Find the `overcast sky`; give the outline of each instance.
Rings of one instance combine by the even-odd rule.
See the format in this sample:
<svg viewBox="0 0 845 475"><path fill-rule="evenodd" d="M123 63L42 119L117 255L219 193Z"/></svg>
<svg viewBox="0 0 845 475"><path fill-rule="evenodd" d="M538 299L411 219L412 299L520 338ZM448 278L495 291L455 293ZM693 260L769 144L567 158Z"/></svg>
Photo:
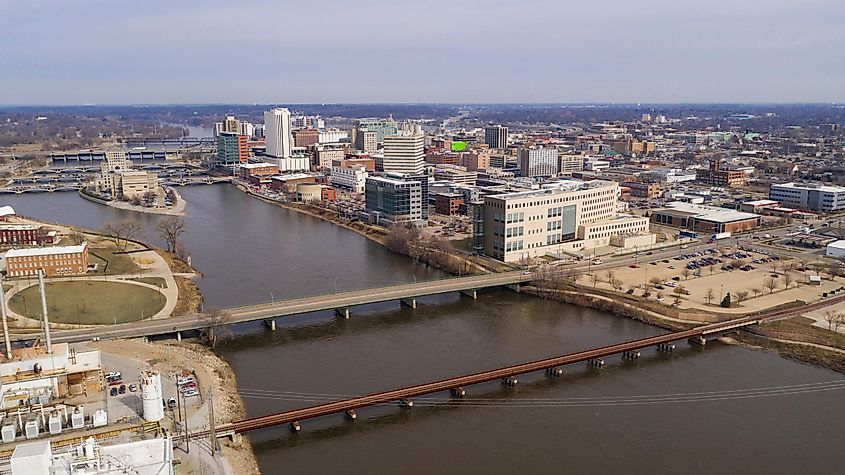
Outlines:
<svg viewBox="0 0 845 475"><path fill-rule="evenodd" d="M276 0L202 0L0 0L0 104L260 103L389 102L845 102L845 0L608 0L587 2L567 0Z"/></svg>

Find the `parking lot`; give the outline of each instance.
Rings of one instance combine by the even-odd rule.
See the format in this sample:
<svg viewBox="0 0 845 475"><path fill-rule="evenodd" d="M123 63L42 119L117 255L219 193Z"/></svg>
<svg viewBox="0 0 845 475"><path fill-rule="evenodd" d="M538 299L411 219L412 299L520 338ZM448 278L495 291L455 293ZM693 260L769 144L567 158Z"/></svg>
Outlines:
<svg viewBox="0 0 845 475"><path fill-rule="evenodd" d="M822 293L839 286L839 283L824 279L820 285L806 285L809 275L817 275L812 269L801 267L797 260L778 255L772 251L760 249L746 250L736 247L718 249L714 246L701 251L680 254L671 258L653 260L647 255L641 255L637 263L612 270L610 275L606 270L597 272L598 280L597 287L612 289L608 281L611 274L617 285L615 290L642 297L648 288L648 298L669 305L674 303L676 296L680 297L679 308L697 308L739 313L761 310L782 303L794 300L814 301L821 297ZM729 309L718 307L726 293L731 293L734 306ZM736 306L738 293L746 298ZM775 287L769 288L773 278ZM784 272L784 262L788 270ZM592 286L592 278L588 282Z"/></svg>

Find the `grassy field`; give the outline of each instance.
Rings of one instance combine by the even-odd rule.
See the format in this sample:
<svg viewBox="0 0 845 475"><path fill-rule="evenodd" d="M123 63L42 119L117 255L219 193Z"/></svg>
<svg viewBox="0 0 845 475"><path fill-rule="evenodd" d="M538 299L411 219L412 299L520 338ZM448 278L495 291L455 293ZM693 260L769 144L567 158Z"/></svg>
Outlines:
<svg viewBox="0 0 845 475"><path fill-rule="evenodd" d="M77 324L109 324L135 321L153 316L163 308L166 300L164 296L155 290L131 284L115 282L83 281L63 281L46 284L46 290L49 318L51 322ZM10 308L16 313L34 318L41 318L41 304L37 285L33 285L14 295L10 301Z"/></svg>
<svg viewBox="0 0 845 475"><path fill-rule="evenodd" d="M129 254L113 254L110 249L98 248L92 248L89 257L89 264L98 264L97 271L91 275L113 275L130 274L138 272L140 268L132 259Z"/></svg>

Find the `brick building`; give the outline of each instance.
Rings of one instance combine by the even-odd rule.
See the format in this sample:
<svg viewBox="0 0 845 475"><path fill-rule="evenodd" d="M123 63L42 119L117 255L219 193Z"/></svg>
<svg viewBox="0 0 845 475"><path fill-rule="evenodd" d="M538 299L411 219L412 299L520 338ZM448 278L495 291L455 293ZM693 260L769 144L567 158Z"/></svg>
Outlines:
<svg viewBox="0 0 845 475"><path fill-rule="evenodd" d="M36 276L39 269L43 269L46 276L86 274L88 265L88 254L87 243L73 246L61 246L25 249L12 249L5 254L7 273L8 277Z"/></svg>
<svg viewBox="0 0 845 475"><path fill-rule="evenodd" d="M459 214L460 205L464 204L463 195L458 193L437 193L435 196L435 212L438 214L450 216Z"/></svg>
<svg viewBox="0 0 845 475"><path fill-rule="evenodd" d="M760 225L761 219L760 215L725 208L681 202L669 202L666 208L652 210L651 221L655 223L662 224L699 231L716 233L725 232L735 232L753 229Z"/></svg>
<svg viewBox="0 0 845 475"><path fill-rule="evenodd" d="M697 182L714 186L723 187L741 187L746 185L746 175L744 171L726 169L721 167L721 159L712 159L708 169L700 169L696 171L696 178Z"/></svg>
<svg viewBox="0 0 845 475"><path fill-rule="evenodd" d="M46 231L42 226L25 224L23 225L8 225L0 226L0 245L36 245L53 244L55 240L56 235L55 231Z"/></svg>

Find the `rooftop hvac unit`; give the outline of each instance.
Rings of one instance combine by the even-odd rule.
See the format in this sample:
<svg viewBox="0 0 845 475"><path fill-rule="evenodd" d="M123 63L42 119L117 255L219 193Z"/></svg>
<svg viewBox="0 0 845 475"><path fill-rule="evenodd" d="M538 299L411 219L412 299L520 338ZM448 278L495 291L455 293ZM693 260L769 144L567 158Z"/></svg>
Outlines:
<svg viewBox="0 0 845 475"><path fill-rule="evenodd" d="M62 424L61 415L58 413L54 413L49 416L48 423L49 431L51 435L56 435L62 433Z"/></svg>
<svg viewBox="0 0 845 475"><path fill-rule="evenodd" d="M26 439L33 439L38 437L40 429L39 424L37 420L32 420L25 423L24 431Z"/></svg>
<svg viewBox="0 0 845 475"><path fill-rule="evenodd" d="M14 424L4 425L0 431L0 437L2 437L2 443L10 443L15 441L16 435L16 428Z"/></svg>
<svg viewBox="0 0 845 475"><path fill-rule="evenodd" d="M84 414L81 408L80 408L71 415L71 428L76 429L80 429L84 427Z"/></svg>
<svg viewBox="0 0 845 475"><path fill-rule="evenodd" d="M93 419L93 423L94 427L102 427L107 425L107 412L101 409L99 409L94 412Z"/></svg>

